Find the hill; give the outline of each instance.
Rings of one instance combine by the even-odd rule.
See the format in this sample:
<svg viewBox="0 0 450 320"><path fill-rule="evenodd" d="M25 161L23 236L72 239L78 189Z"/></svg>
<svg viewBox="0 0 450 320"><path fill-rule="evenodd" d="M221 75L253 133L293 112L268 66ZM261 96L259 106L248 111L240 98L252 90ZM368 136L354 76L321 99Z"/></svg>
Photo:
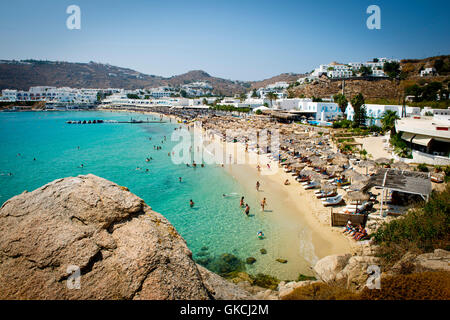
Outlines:
<svg viewBox="0 0 450 320"><path fill-rule="evenodd" d="M400 61L400 65L402 73L400 79L394 80L383 78L346 79L345 81L323 77L310 83L293 87L289 91L289 97L301 97L299 96L327 98L343 91L347 97L352 97L358 93L362 93L368 102L392 103L401 103L404 93L404 89L409 86L416 84L422 87L428 83L433 82L439 82L443 84L444 88L448 86L450 75L450 55L443 56L431 57L424 59L405 59ZM430 77L420 77L420 71L429 67L434 67L437 71L438 75Z"/></svg>
<svg viewBox="0 0 450 320"><path fill-rule="evenodd" d="M30 86L47 86L83 88L118 88L131 89L157 87L165 85L178 86L189 83L199 81L207 81L213 88L213 93L221 95L229 95L240 94L249 90L251 86L251 82L235 81L214 77L203 71L199 70L190 71L186 73L167 78L159 76L144 74L134 70L110 65L91 62L89 63L76 63L53 61L27 60L18 61L12 60L0 60L0 90L8 88L22 90L28 90Z"/></svg>

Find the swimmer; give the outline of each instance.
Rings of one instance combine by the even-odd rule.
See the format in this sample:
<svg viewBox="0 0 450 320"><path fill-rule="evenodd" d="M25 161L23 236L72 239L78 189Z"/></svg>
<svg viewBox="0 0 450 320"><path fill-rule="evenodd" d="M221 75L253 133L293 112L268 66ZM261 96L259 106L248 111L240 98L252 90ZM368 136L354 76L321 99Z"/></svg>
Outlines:
<svg viewBox="0 0 450 320"><path fill-rule="evenodd" d="M194 207L194 203L192 199L191 199L189 203L190 203L190 207L193 208Z"/></svg>
<svg viewBox="0 0 450 320"><path fill-rule="evenodd" d="M82 168L85 166L82 164L79 166Z"/></svg>
<svg viewBox="0 0 450 320"><path fill-rule="evenodd" d="M182 182L182 177L179 177L179 182Z"/></svg>
<svg viewBox="0 0 450 320"><path fill-rule="evenodd" d="M146 172L149 172L149 169L146 169Z"/></svg>
<svg viewBox="0 0 450 320"><path fill-rule="evenodd" d="M259 239L263 239L264 237L264 233L261 231L259 231L257 235L257 236Z"/></svg>
<svg viewBox="0 0 450 320"><path fill-rule="evenodd" d="M240 200L240 207L244 207L244 196L242 196Z"/></svg>

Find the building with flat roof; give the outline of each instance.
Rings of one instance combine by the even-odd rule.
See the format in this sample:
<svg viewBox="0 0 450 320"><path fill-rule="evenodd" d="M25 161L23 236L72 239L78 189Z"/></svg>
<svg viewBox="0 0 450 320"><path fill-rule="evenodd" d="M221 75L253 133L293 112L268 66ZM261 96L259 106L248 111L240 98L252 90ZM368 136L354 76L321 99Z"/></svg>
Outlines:
<svg viewBox="0 0 450 320"><path fill-rule="evenodd" d="M401 137L408 145L411 148L413 157L412 162L421 163L425 163L435 165L450 165L450 115L444 116L441 115L433 117L415 116L401 119L396 121L395 127L397 132L401 133Z"/></svg>

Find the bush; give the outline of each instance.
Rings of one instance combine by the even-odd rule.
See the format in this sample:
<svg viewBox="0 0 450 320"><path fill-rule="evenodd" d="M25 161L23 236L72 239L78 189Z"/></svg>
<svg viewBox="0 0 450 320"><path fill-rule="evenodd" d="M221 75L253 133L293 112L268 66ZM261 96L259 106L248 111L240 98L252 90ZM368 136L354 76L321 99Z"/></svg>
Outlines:
<svg viewBox="0 0 450 320"><path fill-rule="evenodd" d="M352 124L352 121L344 119L344 120L337 121L333 122L333 128L350 128Z"/></svg>
<svg viewBox="0 0 450 320"><path fill-rule="evenodd" d="M446 300L450 299L450 272L424 272L422 273L416 273L405 275L399 275L381 278L381 289L368 289L366 286L362 291L359 296L360 299L369 300Z"/></svg>
<svg viewBox="0 0 450 320"><path fill-rule="evenodd" d="M429 172L429 170L427 166L425 165L427 164L422 163L418 165L417 168L420 172Z"/></svg>
<svg viewBox="0 0 450 320"><path fill-rule="evenodd" d="M399 259L408 251L414 251L419 253L426 252L430 252L438 248L448 249L450 242L450 187L448 184L443 192L434 192L430 197L429 201L409 211L404 217L394 220L387 224L383 224L373 235L374 242L379 245L377 255L383 258L387 264L393 264Z"/></svg>
<svg viewBox="0 0 450 320"><path fill-rule="evenodd" d="M291 293L285 296L284 300L354 300L358 298L356 294L342 287L335 285L331 285L324 283L319 282L297 288Z"/></svg>

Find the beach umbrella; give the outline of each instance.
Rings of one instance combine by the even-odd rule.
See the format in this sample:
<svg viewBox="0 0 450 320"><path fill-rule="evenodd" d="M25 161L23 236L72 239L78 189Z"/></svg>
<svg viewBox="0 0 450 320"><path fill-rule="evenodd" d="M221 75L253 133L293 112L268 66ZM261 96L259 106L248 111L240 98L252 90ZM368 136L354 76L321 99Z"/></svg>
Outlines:
<svg viewBox="0 0 450 320"><path fill-rule="evenodd" d="M352 201L356 201L355 211L357 214L358 210L358 206L359 202L365 201L369 199L370 197L368 194L361 191L350 191L352 192L347 192L346 197L350 202Z"/></svg>
<svg viewBox="0 0 450 320"><path fill-rule="evenodd" d="M378 164L388 164L390 163L390 159L384 158L386 157L382 157L377 159L374 161Z"/></svg>
<svg viewBox="0 0 450 320"><path fill-rule="evenodd" d="M336 190L337 187L336 186L331 184L328 182L322 182L321 185L321 189L324 193L328 193L332 191Z"/></svg>
<svg viewBox="0 0 450 320"><path fill-rule="evenodd" d="M358 163L358 166L361 167L366 168L366 176L368 173L368 168L370 167L374 167L376 165L374 161L370 160L363 160Z"/></svg>
<svg viewBox="0 0 450 320"><path fill-rule="evenodd" d="M410 166L404 162L399 161L401 162L397 162L390 164L391 168L393 168L401 170L409 170L410 168Z"/></svg>
<svg viewBox="0 0 450 320"><path fill-rule="evenodd" d="M302 163L296 163L292 165L291 164L291 168L296 170L297 171L303 170L306 166L306 164Z"/></svg>
<svg viewBox="0 0 450 320"><path fill-rule="evenodd" d="M347 165L349 162L348 158L343 155L339 153L331 160L332 164L339 165Z"/></svg>
<svg viewBox="0 0 450 320"><path fill-rule="evenodd" d="M333 173L334 174L343 172L345 170L340 166L334 165L327 167L327 172Z"/></svg>

